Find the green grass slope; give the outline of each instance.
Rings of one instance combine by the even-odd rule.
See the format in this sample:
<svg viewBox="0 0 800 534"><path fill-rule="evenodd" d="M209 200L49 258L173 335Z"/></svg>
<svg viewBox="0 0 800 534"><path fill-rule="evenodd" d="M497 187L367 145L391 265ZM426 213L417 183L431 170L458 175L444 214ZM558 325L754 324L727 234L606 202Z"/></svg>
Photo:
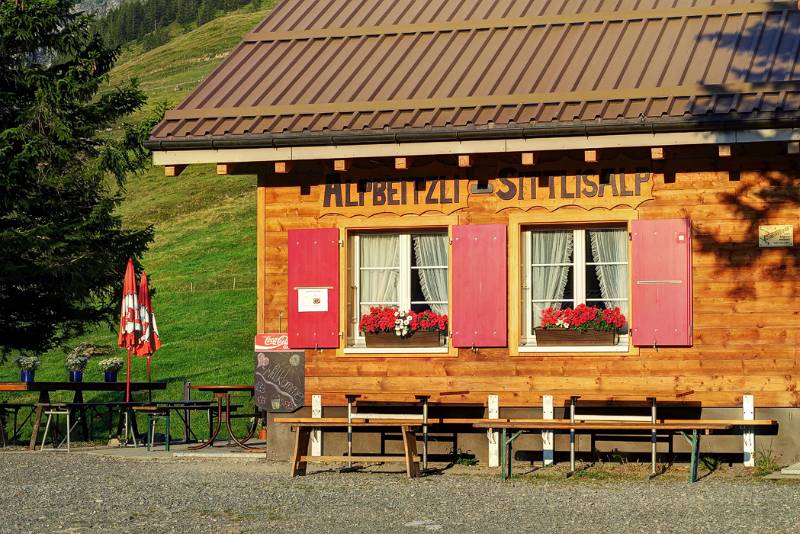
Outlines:
<svg viewBox="0 0 800 534"><path fill-rule="evenodd" d="M154 398L181 399L184 380L194 383L252 383L256 304L255 283L256 259L255 232L255 176L217 176L212 166L190 166L179 178L165 178L162 168L153 168L128 182L126 200L119 210L126 224L133 227L154 224L156 229L155 240L143 261L155 293L153 302L163 345L153 358L153 380L170 382L167 391L158 393ZM132 50L123 54L112 76L115 81L136 77L152 102L165 99L172 107L188 94L265 15L267 10L250 13L234 13L211 22L143 55ZM54 350L44 355L36 380L67 380L63 350ZM116 346L116 325L99 327L79 340ZM18 380L19 373L12 361L0 367L0 381ZM132 372L134 380L146 380L145 360L133 361ZM95 362L90 362L84 380L102 380L102 373ZM71 400L70 394L61 393L53 400ZM36 400L31 396L14 395L13 400ZM125 352L118 348L117 355L124 356Z"/></svg>

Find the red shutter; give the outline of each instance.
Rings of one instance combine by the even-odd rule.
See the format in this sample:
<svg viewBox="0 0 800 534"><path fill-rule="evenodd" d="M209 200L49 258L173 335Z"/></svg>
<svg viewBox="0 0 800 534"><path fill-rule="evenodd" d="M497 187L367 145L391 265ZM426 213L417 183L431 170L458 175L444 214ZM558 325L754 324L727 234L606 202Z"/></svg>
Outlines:
<svg viewBox="0 0 800 534"><path fill-rule="evenodd" d="M290 348L337 348L339 343L339 230L334 228L288 230L288 291L289 311L288 324ZM327 289L327 311L298 311L299 288L316 288Z"/></svg>
<svg viewBox="0 0 800 534"><path fill-rule="evenodd" d="M667 219L663 220L634 220L632 226L632 311L631 318L633 343L637 346L692 346L691 226L689 219Z"/></svg>
<svg viewBox="0 0 800 534"><path fill-rule="evenodd" d="M506 225L460 225L453 227L452 264L453 272L452 303L450 315L452 323L453 345L457 347L502 347L507 345L507 268Z"/></svg>

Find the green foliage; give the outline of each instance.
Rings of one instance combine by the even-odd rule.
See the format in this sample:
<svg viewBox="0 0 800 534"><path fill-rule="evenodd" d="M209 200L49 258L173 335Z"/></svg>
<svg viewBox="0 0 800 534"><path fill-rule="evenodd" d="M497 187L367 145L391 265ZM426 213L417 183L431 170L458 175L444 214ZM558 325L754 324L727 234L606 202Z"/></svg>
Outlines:
<svg viewBox="0 0 800 534"><path fill-rule="evenodd" d="M154 236L151 227L131 231L123 227L122 219L116 213L128 176L141 170L150 161L142 143L159 116L138 124L122 123L124 117L142 106L146 98L133 81L107 86L109 73L117 58L117 49L108 48L99 36L91 32L93 17L75 12L75 0L27 0L24 5L6 1L0 3L0 251L0 358L4 359L10 352L39 353L84 332L87 327L114 318L116 290L121 281L126 258L141 256ZM103 136L99 133L121 124L121 136Z"/></svg>
<svg viewBox="0 0 800 534"><path fill-rule="evenodd" d="M140 40L147 51L167 42L169 35L168 27L174 24L187 27L197 24L202 25L214 19L219 14L230 12L248 6L255 10L272 6L277 0L125 0L118 6L110 10L107 15L98 21L97 28L106 41L116 46Z"/></svg>
<svg viewBox="0 0 800 534"><path fill-rule="evenodd" d="M764 476L779 470L780 466L775 457L771 448L766 450L760 450L756 451L754 461L755 459L755 473L760 476Z"/></svg>

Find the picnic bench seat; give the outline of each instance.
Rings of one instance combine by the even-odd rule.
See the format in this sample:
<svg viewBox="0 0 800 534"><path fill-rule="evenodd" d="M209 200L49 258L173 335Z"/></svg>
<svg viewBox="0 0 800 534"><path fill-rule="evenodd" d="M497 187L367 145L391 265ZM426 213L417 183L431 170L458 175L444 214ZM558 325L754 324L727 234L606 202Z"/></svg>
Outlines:
<svg viewBox="0 0 800 534"><path fill-rule="evenodd" d="M562 419L558 420L548 419L484 419L473 424L475 428L486 429L500 429L502 434L501 441L501 478L505 480L511 476L511 456L514 440L525 432L548 430L565 430L570 432L571 458L571 473L575 471L574 458L574 436L576 432L613 431L647 432L654 434L658 432L679 433L687 440L691 447L691 455L689 477L690 483L698 480L700 441L701 433L708 434L717 431L730 430L735 427L774 426L778 423L774 420L660 420L655 422L622 420L616 421L608 420Z"/></svg>
<svg viewBox="0 0 800 534"><path fill-rule="evenodd" d="M273 421L284 424L290 424L295 433L295 442L291 460L291 477L305 475L308 462L336 463L346 462L350 468L353 462L405 462L407 477L412 478L419 476L421 459L417 452L416 443L416 429L421 427L421 421L413 419L372 419L350 420L339 418L281 418ZM360 428L394 427L399 429L403 437L404 451L403 456L391 455L352 455L352 448L348 449L348 455L309 456L308 451L310 441L311 431L318 428L340 428L347 429L350 435L353 427Z"/></svg>

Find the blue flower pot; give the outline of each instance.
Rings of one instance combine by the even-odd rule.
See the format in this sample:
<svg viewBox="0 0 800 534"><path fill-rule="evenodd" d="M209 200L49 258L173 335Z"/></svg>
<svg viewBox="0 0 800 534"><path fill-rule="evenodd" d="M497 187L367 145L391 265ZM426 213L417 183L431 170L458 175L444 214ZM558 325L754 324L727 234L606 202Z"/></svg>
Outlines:
<svg viewBox="0 0 800 534"><path fill-rule="evenodd" d="M117 382L118 372L116 371L105 371L104 375L105 379L105 382L109 382L112 383Z"/></svg>
<svg viewBox="0 0 800 534"><path fill-rule="evenodd" d="M24 383L30 383L34 381L35 374L35 370L21 370L20 373L20 381Z"/></svg>
<svg viewBox="0 0 800 534"><path fill-rule="evenodd" d="M83 372L84 371L69 371L69 381L72 382L82 382Z"/></svg>

